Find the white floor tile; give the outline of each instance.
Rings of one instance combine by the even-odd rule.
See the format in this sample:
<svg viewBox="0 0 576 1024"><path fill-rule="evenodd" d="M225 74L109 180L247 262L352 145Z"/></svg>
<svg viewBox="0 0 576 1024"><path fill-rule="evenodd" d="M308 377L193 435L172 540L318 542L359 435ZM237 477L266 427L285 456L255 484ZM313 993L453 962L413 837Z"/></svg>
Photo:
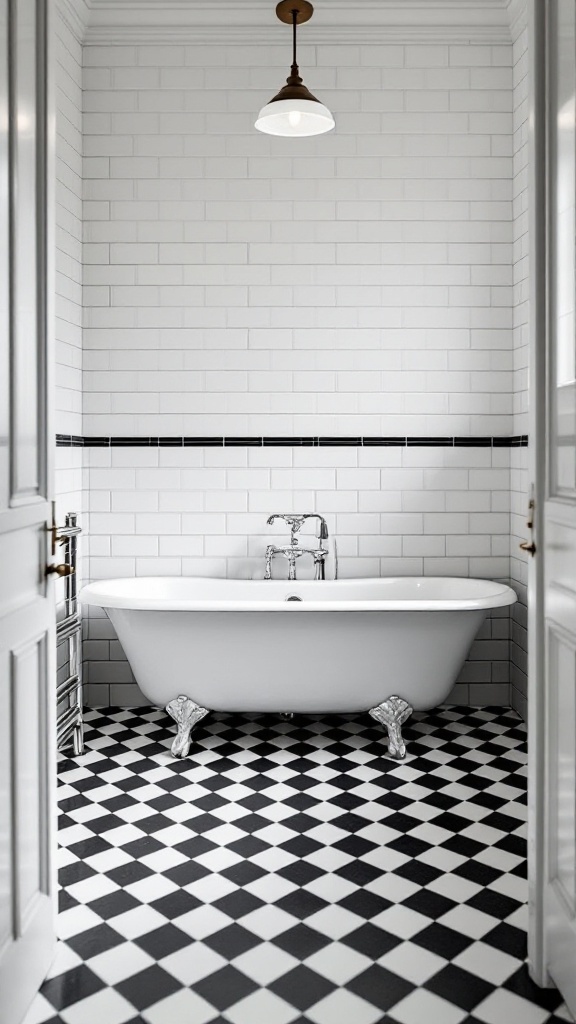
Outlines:
<svg viewBox="0 0 576 1024"><path fill-rule="evenodd" d="M266 989L261 989L242 1000L226 1011L226 1018L233 1024L284 1024L288 1024L299 1016L299 1012L293 1007Z"/></svg>
<svg viewBox="0 0 576 1024"><path fill-rule="evenodd" d="M548 1011L504 989L497 989L486 998L480 1005L475 1008L474 1014L478 1019L486 1024L501 1024L503 1020L508 1024L541 1024L548 1019Z"/></svg>
<svg viewBox="0 0 576 1024"><path fill-rule="evenodd" d="M463 903L470 899L481 890L481 886L453 873L448 873L440 876L427 885L426 889L448 898L455 902Z"/></svg>
<svg viewBox="0 0 576 1024"><path fill-rule="evenodd" d="M242 857L229 850L219 848L200 855L196 858L197 862L211 871L216 872L222 871L231 866L241 861Z"/></svg>
<svg viewBox="0 0 576 1024"><path fill-rule="evenodd" d="M201 940L231 924L230 919L227 915L210 905L199 907L175 919L178 928L188 934L191 938Z"/></svg>
<svg viewBox="0 0 576 1024"><path fill-rule="evenodd" d="M340 939L365 923L364 919L345 909L336 905L332 905L320 910L306 919L306 924L334 940Z"/></svg>
<svg viewBox="0 0 576 1024"><path fill-rule="evenodd" d="M263 943L234 959L234 967L241 971L261 986L267 986L278 978L294 969L299 964L299 960L271 943Z"/></svg>
<svg viewBox="0 0 576 1024"><path fill-rule="evenodd" d="M202 979L226 966L226 959L202 943L195 942L163 958L160 962L162 968L170 973L184 986L192 986Z"/></svg>
<svg viewBox="0 0 576 1024"><path fill-rule="evenodd" d="M207 904L210 904L230 893L237 890L238 886L233 882L221 875L217 874L209 874L185 886L184 889L196 898Z"/></svg>
<svg viewBox="0 0 576 1024"><path fill-rule="evenodd" d="M67 888L70 895L80 903L89 903L101 896L106 896L110 893L116 892L120 887L104 874L95 874L89 879L85 879Z"/></svg>
<svg viewBox="0 0 576 1024"><path fill-rule="evenodd" d="M478 976L496 986L501 986L518 968L518 961L513 957L481 941L474 943L454 958L453 963L469 972Z"/></svg>
<svg viewBox="0 0 576 1024"><path fill-rule="evenodd" d="M152 908L148 906L143 905L116 916L113 920L115 930L125 938L131 940L136 938L164 925L165 921L164 917Z"/></svg>
<svg viewBox="0 0 576 1024"><path fill-rule="evenodd" d="M330 903L334 903L338 902L357 890L357 886L353 883L333 873L325 873L304 886L305 889L322 899Z"/></svg>
<svg viewBox="0 0 576 1024"><path fill-rule="evenodd" d="M349 855L342 851L333 847L327 847L313 852L304 858L305 861L325 871L330 872L336 871L344 865L350 863L352 859Z"/></svg>
<svg viewBox="0 0 576 1024"><path fill-rule="evenodd" d="M394 1018L401 1024L437 1024L459 1024L467 1017L467 1012L430 992L424 989L417 989L394 1007ZM512 1024L503 1018L498 1024Z"/></svg>
<svg viewBox="0 0 576 1024"><path fill-rule="evenodd" d="M407 941L395 947L377 961L381 966L416 985L422 985L446 966L446 960L432 952L411 942Z"/></svg>
<svg viewBox="0 0 576 1024"><path fill-rule="evenodd" d="M378 1024L382 1019L381 1011L361 998L342 988L333 992L307 1011L307 1017L315 1024L356 1024Z"/></svg>
<svg viewBox="0 0 576 1024"><path fill-rule="evenodd" d="M272 903L277 901L291 892L297 891L297 886L280 875L274 873L263 876L248 884L243 886L244 890L250 893L263 901Z"/></svg>
<svg viewBox="0 0 576 1024"><path fill-rule="evenodd" d="M488 887L491 890L510 897L518 901L523 902L527 901L528 897L528 885L527 880L516 875L504 874L492 882Z"/></svg>
<svg viewBox="0 0 576 1024"><path fill-rule="evenodd" d="M141 857L140 862L154 872L166 871L173 867L186 863L188 859L186 856L171 848L166 848Z"/></svg>
<svg viewBox="0 0 576 1024"><path fill-rule="evenodd" d="M133 1006L112 988L106 988L59 1012L64 1024L85 1024L89 1021L95 1024L100 1021L104 1021L108 1024L124 1024L132 1018L134 1014Z"/></svg>
<svg viewBox="0 0 576 1024"><path fill-rule="evenodd" d="M152 875L125 886L125 891L143 904L148 904L159 898L173 892L177 892L179 887L162 875Z"/></svg>
<svg viewBox="0 0 576 1024"><path fill-rule="evenodd" d="M494 918L487 914L466 905L460 905L451 909L438 920L443 925L474 939L482 938L495 927Z"/></svg>
<svg viewBox="0 0 576 1024"><path fill-rule="evenodd" d="M138 946L131 942L127 942L90 958L89 962L90 970L94 971L107 985L115 985L129 978L155 963L154 959Z"/></svg>
<svg viewBox="0 0 576 1024"><path fill-rule="evenodd" d="M304 961L305 965L329 980L336 985L346 985L350 980L370 967L372 962L368 957L340 943L336 942L323 948Z"/></svg>
<svg viewBox="0 0 576 1024"><path fill-rule="evenodd" d="M278 907L268 904L257 909L239 919L242 927L246 928L262 939L267 941L281 934L294 926L294 917Z"/></svg>
<svg viewBox="0 0 576 1024"><path fill-rule="evenodd" d="M177 992L158 1002L146 1010L144 1018L148 1024L193 1024L204 1024L214 1018L214 1008L206 1001L189 989L182 989Z"/></svg>
<svg viewBox="0 0 576 1024"><path fill-rule="evenodd" d="M393 873L387 873L366 884L365 888L369 891L374 893L394 903L401 903L410 896L421 889L421 886Z"/></svg>
<svg viewBox="0 0 576 1024"><path fill-rule="evenodd" d="M429 925L431 921L419 913L401 905L396 905L387 909L372 921L375 925L403 939L409 939Z"/></svg>
<svg viewBox="0 0 576 1024"><path fill-rule="evenodd" d="M58 937L63 940L68 939L97 925L101 924L101 918L88 907L83 905L80 905L61 912L58 916L57 925Z"/></svg>

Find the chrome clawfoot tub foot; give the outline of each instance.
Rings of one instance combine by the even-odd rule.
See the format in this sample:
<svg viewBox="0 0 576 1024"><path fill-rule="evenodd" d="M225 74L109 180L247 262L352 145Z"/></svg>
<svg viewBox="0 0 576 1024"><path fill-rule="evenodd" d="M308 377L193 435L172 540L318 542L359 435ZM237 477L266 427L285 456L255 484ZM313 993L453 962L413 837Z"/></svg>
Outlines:
<svg viewBox="0 0 576 1024"><path fill-rule="evenodd" d="M406 747L402 735L402 726L413 712L413 708L404 700L397 696L391 696L385 701L370 710L369 714L377 721L386 728L388 736L388 753L390 757L402 761L406 756Z"/></svg>
<svg viewBox="0 0 576 1024"><path fill-rule="evenodd" d="M181 694L166 705L166 711L175 721L178 727L177 734L173 742L171 749L173 756L183 758L187 756L190 748L191 738L191 733L196 724L209 713L208 709L199 706L191 699Z"/></svg>

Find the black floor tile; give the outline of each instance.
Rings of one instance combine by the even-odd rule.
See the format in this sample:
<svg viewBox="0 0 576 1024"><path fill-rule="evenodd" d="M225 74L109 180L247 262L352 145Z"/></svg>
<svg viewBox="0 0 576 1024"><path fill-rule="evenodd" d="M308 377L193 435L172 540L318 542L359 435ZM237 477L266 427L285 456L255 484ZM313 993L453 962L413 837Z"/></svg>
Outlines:
<svg viewBox="0 0 576 1024"><path fill-rule="evenodd" d="M559 994L533 985L526 970L526 934L507 920L522 903L487 887L509 871L517 878L525 877L526 846L519 834L521 817L511 813L510 790L516 792L519 807L526 802L524 728L508 709L440 709L415 715L407 727L408 759L403 765L385 757L383 733L362 716L328 716L284 721L275 716L212 715L197 734L189 758L180 761L168 755L174 727L163 712L148 708L127 712L114 708L88 712L86 736L90 755L78 780L76 759L61 758L61 828L75 826L75 813L90 807L112 771L117 794L99 802L106 813L85 823L92 836L68 846L60 875L65 939L67 968L43 984L42 995L51 1009L36 1015L36 1024L61 1024L83 999L87 1024L98 1024L99 1014L90 1017L90 1005L106 987L95 968L114 962L115 948L131 942L133 952L118 951L118 971L126 956L126 972L113 987L134 1010L121 1024L176 1024L173 998L189 998L177 974L189 966L194 978L189 995L201 1000L205 1024L228 1024L252 998L268 997L291 1024L307 1024L318 1017L315 1008L341 988L322 972L334 943L347 950L354 967L349 980L344 979L350 1023L394 1024L413 1019L397 1006L418 989L395 951L407 942L438 957L438 970L422 979L420 990L452 1004L463 1024L482 1024L483 1014L475 1010L495 989L481 973L455 965L455 958L476 941L466 933L465 915L480 911L494 922L481 941L517 960L505 986L515 1019L522 1020L528 1003L542 1008L546 1024L559 1024ZM451 784L460 774L471 803L488 812L480 823L491 829L490 866L483 863L484 844L463 834L471 823ZM413 815L406 777L418 786L418 801L429 806L431 823L448 834L438 846L426 841L426 820ZM146 880L167 880L179 888L147 903L127 890L146 894ZM334 879L326 892L343 893L333 904L312 890L326 872ZM275 967L263 993L255 965L268 956ZM177 819L190 836L171 847L164 840ZM130 842L118 843L125 813L136 829ZM447 927L440 919L457 907L464 927ZM479 889L464 904L459 903L463 879ZM143 805L137 795L152 779L156 795ZM284 831L280 844L269 842L275 820ZM487 765L502 773L502 790L485 769ZM370 815L363 815L367 782L371 788ZM328 768L329 792L315 796ZM102 877L120 888L103 896ZM495 729L504 729L509 747L497 742ZM470 749L458 739L464 733L478 745ZM442 894L428 887L443 876ZM152 958L153 965L141 969L138 959ZM130 816L132 804L146 814ZM206 749L209 759L194 758Z"/></svg>

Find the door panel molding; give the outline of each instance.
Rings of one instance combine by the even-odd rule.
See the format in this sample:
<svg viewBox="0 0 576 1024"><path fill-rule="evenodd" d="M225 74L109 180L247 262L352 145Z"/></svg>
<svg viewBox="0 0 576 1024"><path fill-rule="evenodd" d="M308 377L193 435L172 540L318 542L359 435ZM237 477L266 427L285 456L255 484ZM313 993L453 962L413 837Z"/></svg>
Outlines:
<svg viewBox="0 0 576 1024"><path fill-rule="evenodd" d="M10 477L9 468L9 428L10 406L9 379L10 291L9 264L9 217L5 215L7 211L3 210L0 219L0 511L8 506ZM8 72L8 0L0 0L0 195L7 196L9 191L9 158L8 135L9 89Z"/></svg>
<svg viewBox="0 0 576 1024"><path fill-rule="evenodd" d="M548 858L550 883L556 891L557 898L564 903L566 915L573 920L576 916L576 820L574 814L576 803L576 774L575 770L576 744L575 726L576 720L576 638L556 622L547 620L547 646L548 677L555 683L550 692L550 820Z"/></svg>
<svg viewBox="0 0 576 1024"><path fill-rule="evenodd" d="M47 477L45 468L47 395L46 390L46 266L47 248L46 225L46 169L47 165L46 72L47 68L46 5L42 0L8 0L8 36L11 57L9 79L9 225L11 253L10 294L10 506L15 507L46 498Z"/></svg>
<svg viewBox="0 0 576 1024"><path fill-rule="evenodd" d="M576 350L574 342L576 327L576 180L575 118L576 114L576 4L571 0L546 0L548 24L546 61L547 75L547 170L546 202L548 235L547 242L548 315L547 320L547 423L546 438L547 448L546 471L547 500L573 502L576 497Z"/></svg>
<svg viewBox="0 0 576 1024"><path fill-rule="evenodd" d="M26 925L34 911L34 905L42 897L48 895L48 851L42 833L42 827L45 821L42 804L46 794L45 782L49 765L45 763L46 747L42 737L43 711L45 704L43 681L46 675L48 632L44 632L10 651L10 713L12 729L10 776L11 775L12 812L15 825L12 844L13 912L13 936L18 939L26 932Z"/></svg>

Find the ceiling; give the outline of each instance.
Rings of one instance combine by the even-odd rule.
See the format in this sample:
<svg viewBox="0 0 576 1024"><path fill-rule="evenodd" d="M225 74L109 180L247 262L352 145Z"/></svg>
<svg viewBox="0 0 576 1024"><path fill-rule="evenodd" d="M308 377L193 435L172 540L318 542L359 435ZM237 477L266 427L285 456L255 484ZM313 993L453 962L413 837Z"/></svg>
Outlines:
<svg viewBox="0 0 576 1024"><path fill-rule="evenodd" d="M87 42L166 41L238 41L265 42L278 39L278 24L275 17L275 0L61 0L63 11L72 19ZM525 7L525 0L316 0L314 20L306 27L306 41L310 43L327 42L381 42L398 38L414 40L510 41L510 28Z"/></svg>

